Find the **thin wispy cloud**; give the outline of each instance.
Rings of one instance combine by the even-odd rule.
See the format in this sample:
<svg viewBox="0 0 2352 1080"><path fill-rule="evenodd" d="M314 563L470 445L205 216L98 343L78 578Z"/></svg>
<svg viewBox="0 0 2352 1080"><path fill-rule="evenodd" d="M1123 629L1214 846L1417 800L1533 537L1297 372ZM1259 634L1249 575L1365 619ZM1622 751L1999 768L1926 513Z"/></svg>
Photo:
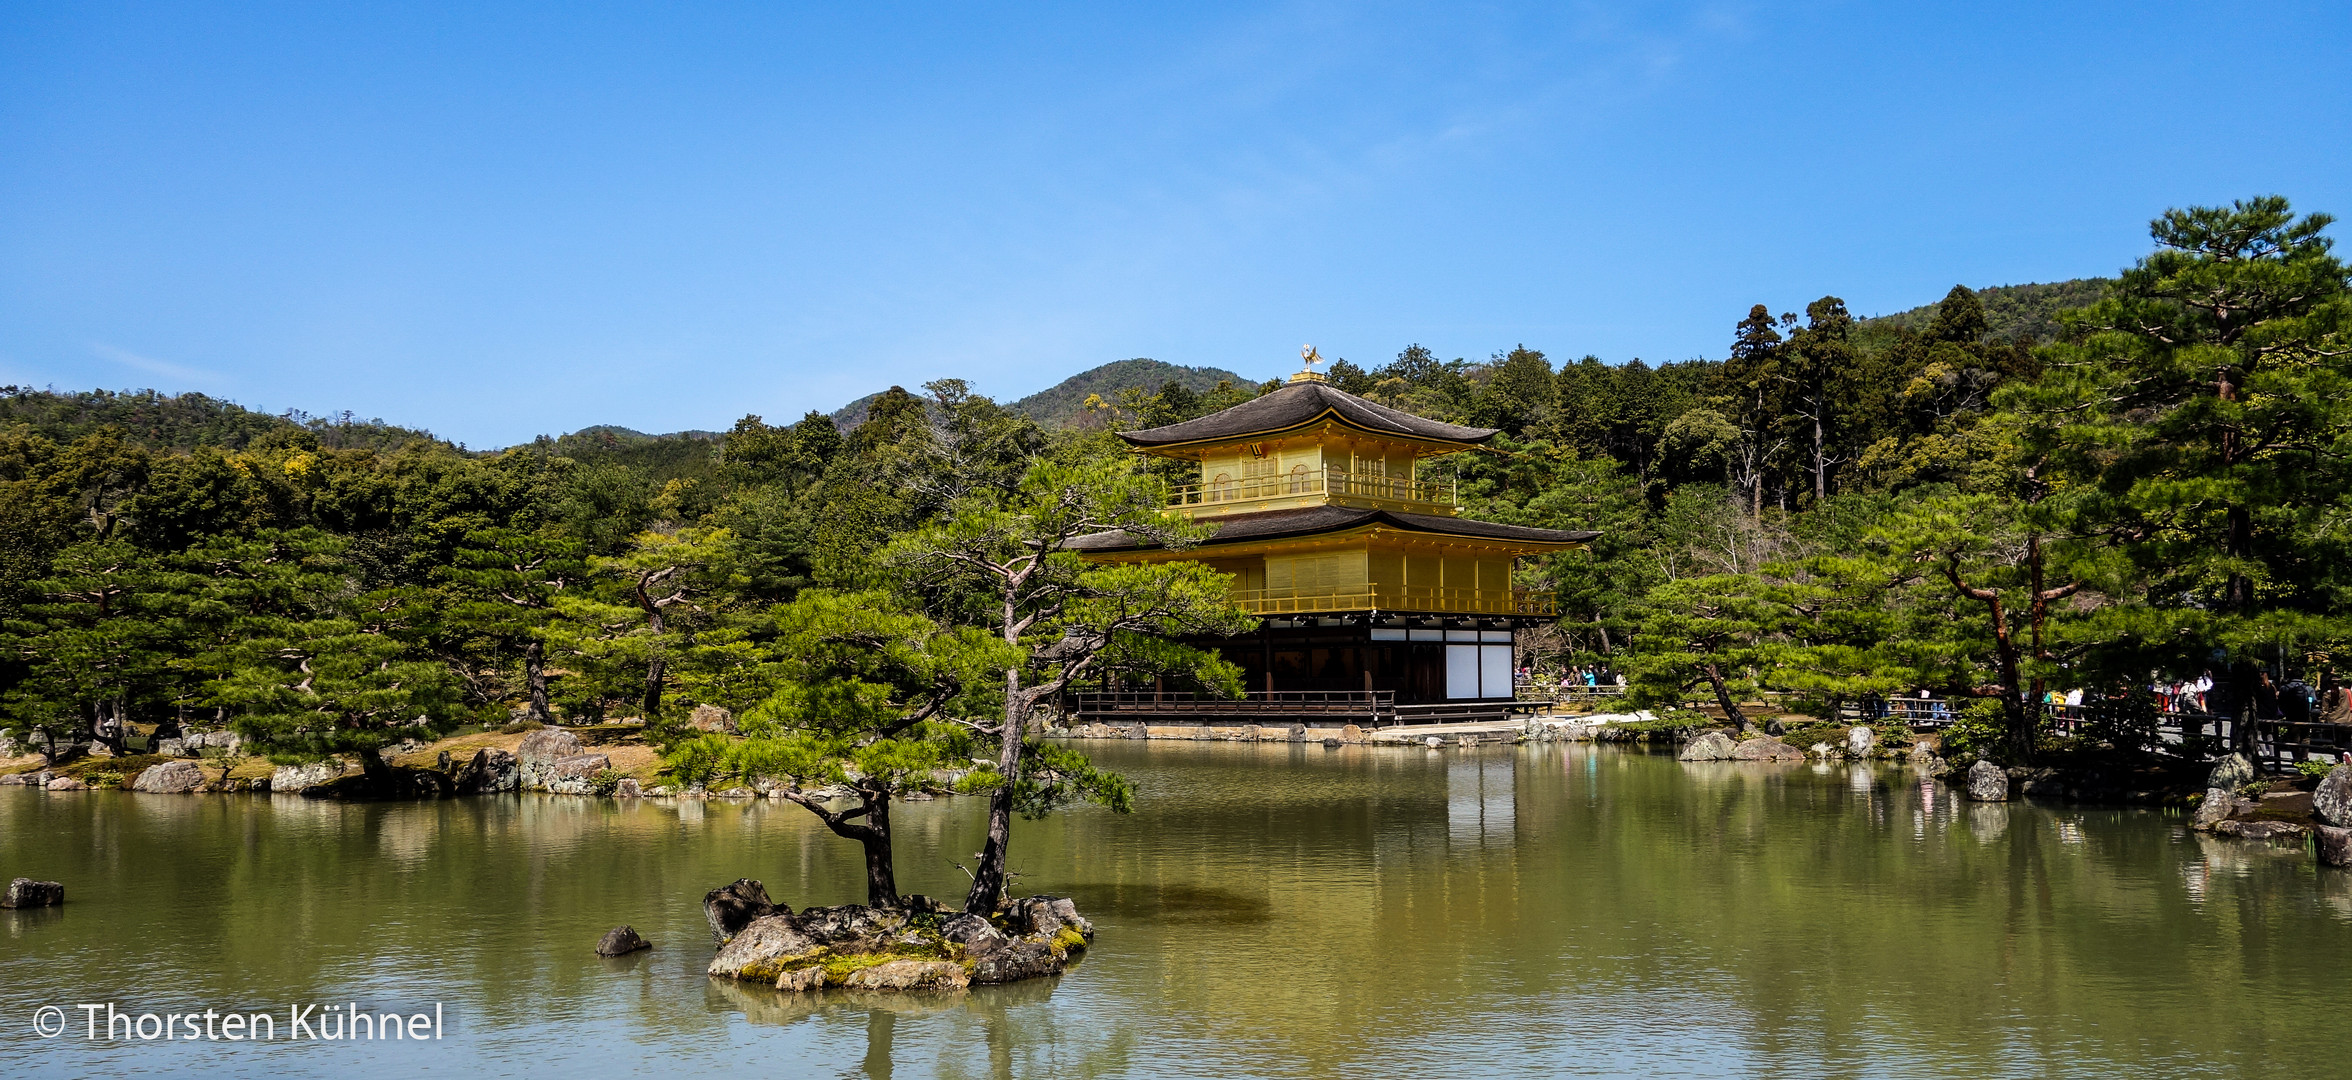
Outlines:
<svg viewBox="0 0 2352 1080"><path fill-rule="evenodd" d="M185 366L145 356L106 343L92 343L91 351L100 358L151 374L185 382L220 382L226 377L216 372Z"/></svg>

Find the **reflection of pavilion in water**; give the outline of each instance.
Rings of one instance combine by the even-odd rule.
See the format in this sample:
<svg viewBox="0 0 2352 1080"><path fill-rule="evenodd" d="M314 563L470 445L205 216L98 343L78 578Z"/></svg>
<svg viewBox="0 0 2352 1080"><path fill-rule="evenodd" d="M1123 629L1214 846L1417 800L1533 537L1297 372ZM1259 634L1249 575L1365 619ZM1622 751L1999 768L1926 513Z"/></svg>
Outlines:
<svg viewBox="0 0 2352 1080"><path fill-rule="evenodd" d="M1516 841L1516 769L1514 757L1473 752L1452 758L1447 763L1447 839L1450 848L1509 846Z"/></svg>

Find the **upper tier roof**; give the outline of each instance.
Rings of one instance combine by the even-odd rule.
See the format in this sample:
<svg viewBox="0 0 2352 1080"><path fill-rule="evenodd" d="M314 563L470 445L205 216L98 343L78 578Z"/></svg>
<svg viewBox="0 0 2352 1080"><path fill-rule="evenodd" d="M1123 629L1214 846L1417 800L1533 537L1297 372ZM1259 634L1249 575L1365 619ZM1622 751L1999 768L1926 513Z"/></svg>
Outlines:
<svg viewBox="0 0 2352 1080"><path fill-rule="evenodd" d="M1266 435L1302 427L1329 415L1343 424L1377 434L1460 444L1481 444L1497 434L1497 430L1448 424L1415 416L1349 394L1318 380L1300 380L1249 401L1197 419L1149 429L1119 433L1120 437L1136 447L1146 448L1238 439L1254 435Z"/></svg>
<svg viewBox="0 0 2352 1080"><path fill-rule="evenodd" d="M1397 511L1328 505L1234 515L1212 521L1217 530L1200 545L1206 547L1254 541L1267 541L1346 531L1367 526L1384 526L1406 532L1523 543L1544 546L1582 544L1600 536L1599 532L1556 530ZM1141 550L1159 545L1119 529L1072 538L1064 547L1081 552L1107 552Z"/></svg>

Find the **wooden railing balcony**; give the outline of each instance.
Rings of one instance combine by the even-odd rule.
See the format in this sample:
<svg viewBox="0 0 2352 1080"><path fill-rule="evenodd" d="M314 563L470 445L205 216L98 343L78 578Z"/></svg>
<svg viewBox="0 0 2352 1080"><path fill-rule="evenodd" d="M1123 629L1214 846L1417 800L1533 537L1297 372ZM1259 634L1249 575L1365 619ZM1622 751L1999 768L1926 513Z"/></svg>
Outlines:
<svg viewBox="0 0 2352 1080"><path fill-rule="evenodd" d="M1552 595L1524 589L1492 590L1365 584L1348 584L1318 588L1236 590L1228 595L1232 602L1253 614L1268 615L1328 613L1375 610L1405 612L1557 616L1557 599Z"/></svg>
<svg viewBox="0 0 2352 1080"><path fill-rule="evenodd" d="M1413 478L1362 473L1328 466L1318 470L1180 486L1172 490L1168 504L1173 507L1214 507L1220 509L1242 509L1229 504L1264 502L1312 495L1353 497L1408 504L1450 514L1456 507L1457 486L1452 479L1417 480Z"/></svg>

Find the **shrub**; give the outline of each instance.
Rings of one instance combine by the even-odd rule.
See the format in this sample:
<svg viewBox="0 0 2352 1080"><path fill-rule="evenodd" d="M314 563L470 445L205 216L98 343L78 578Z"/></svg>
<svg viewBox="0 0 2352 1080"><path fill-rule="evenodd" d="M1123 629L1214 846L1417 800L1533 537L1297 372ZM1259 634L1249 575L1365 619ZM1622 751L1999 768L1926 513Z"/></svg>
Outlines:
<svg viewBox="0 0 2352 1080"><path fill-rule="evenodd" d="M1963 705L1956 720L1943 732L1940 743L1945 757L1955 761L1977 758L1999 758L2004 735L2002 710L1998 701L1990 699L1973 699Z"/></svg>
<svg viewBox="0 0 2352 1080"><path fill-rule="evenodd" d="M678 742L663 758L676 779L687 785L707 787L720 773L731 746L729 738L714 733Z"/></svg>
<svg viewBox="0 0 2352 1080"><path fill-rule="evenodd" d="M2128 753L2142 750L2157 742L2159 717L2157 703L2152 695L2142 691L2123 698L2097 702L2089 710L2083 726L2084 733L2094 739L2105 742L2116 750Z"/></svg>
<svg viewBox="0 0 2352 1080"><path fill-rule="evenodd" d="M610 797L616 792L620 781L624 778L623 774L608 768L594 773L589 779L589 790L592 795L603 797Z"/></svg>
<svg viewBox="0 0 2352 1080"><path fill-rule="evenodd" d="M2337 767L2337 763L2315 759L2305 759L2295 763L2296 770L2305 777L2324 778Z"/></svg>

